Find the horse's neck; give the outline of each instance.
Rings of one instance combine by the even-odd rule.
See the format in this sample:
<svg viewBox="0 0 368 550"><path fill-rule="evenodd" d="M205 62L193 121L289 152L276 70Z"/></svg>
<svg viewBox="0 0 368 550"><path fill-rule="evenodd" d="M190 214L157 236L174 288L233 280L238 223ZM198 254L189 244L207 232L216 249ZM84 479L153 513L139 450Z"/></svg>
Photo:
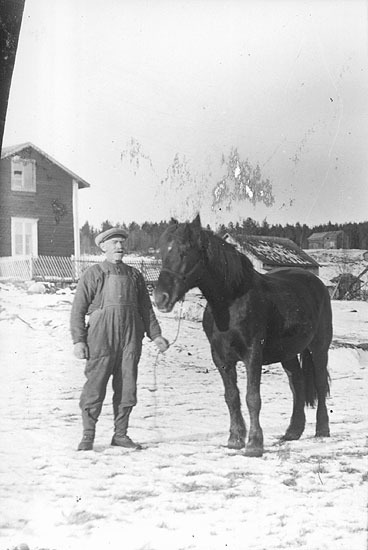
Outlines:
<svg viewBox="0 0 368 550"><path fill-rule="evenodd" d="M212 268L207 268L204 273L200 280L199 287L204 296L209 303L214 306L216 304L220 302L224 302L226 298L231 298L225 291L224 282L219 278L215 277Z"/></svg>
<svg viewBox="0 0 368 550"><path fill-rule="evenodd" d="M240 261L239 264L238 272L231 275L226 270L225 259L221 260L214 256L207 256L205 264L205 271L200 282L199 287L205 297L210 304L214 306L218 305L221 307L225 307L235 299L246 292L252 284L253 278L253 268L249 269Z"/></svg>

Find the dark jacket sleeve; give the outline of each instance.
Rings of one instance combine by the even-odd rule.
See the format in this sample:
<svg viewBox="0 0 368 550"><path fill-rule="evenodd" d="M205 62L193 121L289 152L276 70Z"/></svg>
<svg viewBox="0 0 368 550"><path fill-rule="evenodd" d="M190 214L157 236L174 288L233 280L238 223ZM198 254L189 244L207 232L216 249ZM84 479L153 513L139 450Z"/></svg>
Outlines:
<svg viewBox="0 0 368 550"><path fill-rule="evenodd" d="M74 344L87 341L86 315L92 311L90 307L94 300L99 284L99 279L101 279L100 270L96 270L94 265L83 273L80 278L77 286L75 295L72 306L70 322L71 335Z"/></svg>
<svg viewBox="0 0 368 550"><path fill-rule="evenodd" d="M161 329L154 312L149 294L142 274L137 270L137 276L139 304L140 312L144 323L145 331L148 337L153 341L157 336L161 336Z"/></svg>

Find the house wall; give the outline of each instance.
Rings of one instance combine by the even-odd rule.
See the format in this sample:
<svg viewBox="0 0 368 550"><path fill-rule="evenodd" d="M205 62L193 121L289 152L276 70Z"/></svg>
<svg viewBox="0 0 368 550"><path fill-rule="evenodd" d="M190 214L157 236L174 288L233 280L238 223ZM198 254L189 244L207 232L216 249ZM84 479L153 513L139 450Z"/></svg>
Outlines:
<svg viewBox="0 0 368 550"><path fill-rule="evenodd" d="M314 240L312 241L308 241L308 248L311 249L323 249L324 247L324 245L323 240L317 240L319 241Z"/></svg>
<svg viewBox="0 0 368 550"><path fill-rule="evenodd" d="M31 148L22 151L20 157L29 158L36 160L36 193L11 190L11 157L0 160L0 256L11 256L11 217L38 218L38 255L69 256L74 253L73 210L73 182L71 177L60 168ZM57 222L52 202L57 200L57 204L62 205L65 211Z"/></svg>
<svg viewBox="0 0 368 550"><path fill-rule="evenodd" d="M328 236L317 239L319 240L308 241L308 249L343 249L349 247L349 241L348 236L343 233L339 234L336 234L329 237Z"/></svg>
<svg viewBox="0 0 368 550"><path fill-rule="evenodd" d="M344 233L337 235L337 240L336 245L337 243L337 248L340 248L345 249L349 248L349 236Z"/></svg>
<svg viewBox="0 0 368 550"><path fill-rule="evenodd" d="M241 252L248 257L248 258L252 263L255 270L260 273L264 273L265 271L263 264L264 263L255 256L247 251L243 249L241 249Z"/></svg>
<svg viewBox="0 0 368 550"><path fill-rule="evenodd" d="M339 235L335 235L331 237L327 237L324 239L323 246L324 249L337 249L342 247L340 244L341 240L341 236Z"/></svg>

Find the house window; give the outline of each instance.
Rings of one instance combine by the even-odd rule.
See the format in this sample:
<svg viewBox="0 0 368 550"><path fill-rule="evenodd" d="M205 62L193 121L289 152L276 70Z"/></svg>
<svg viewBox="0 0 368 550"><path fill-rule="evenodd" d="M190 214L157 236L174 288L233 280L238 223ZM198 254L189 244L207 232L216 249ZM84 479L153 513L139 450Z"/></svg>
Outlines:
<svg viewBox="0 0 368 550"><path fill-rule="evenodd" d="M36 164L35 160L31 159L22 159L18 156L12 157L11 168L11 189L15 191L36 192Z"/></svg>
<svg viewBox="0 0 368 550"><path fill-rule="evenodd" d="M15 218L13 217L11 221L12 237L12 256L38 256L38 233L37 229L38 219L26 218Z"/></svg>

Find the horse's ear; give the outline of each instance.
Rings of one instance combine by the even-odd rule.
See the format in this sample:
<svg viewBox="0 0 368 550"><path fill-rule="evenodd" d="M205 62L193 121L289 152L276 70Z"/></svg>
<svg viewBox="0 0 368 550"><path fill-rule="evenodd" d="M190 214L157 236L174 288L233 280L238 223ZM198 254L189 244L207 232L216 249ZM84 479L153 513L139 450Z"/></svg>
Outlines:
<svg viewBox="0 0 368 550"><path fill-rule="evenodd" d="M201 228L201 222L199 212L196 217L194 219L187 227L189 231L189 238L191 242L195 243L200 244Z"/></svg>
<svg viewBox="0 0 368 550"><path fill-rule="evenodd" d="M200 215L199 212L196 217L194 219L192 223L192 226L196 228L201 228L201 224Z"/></svg>

